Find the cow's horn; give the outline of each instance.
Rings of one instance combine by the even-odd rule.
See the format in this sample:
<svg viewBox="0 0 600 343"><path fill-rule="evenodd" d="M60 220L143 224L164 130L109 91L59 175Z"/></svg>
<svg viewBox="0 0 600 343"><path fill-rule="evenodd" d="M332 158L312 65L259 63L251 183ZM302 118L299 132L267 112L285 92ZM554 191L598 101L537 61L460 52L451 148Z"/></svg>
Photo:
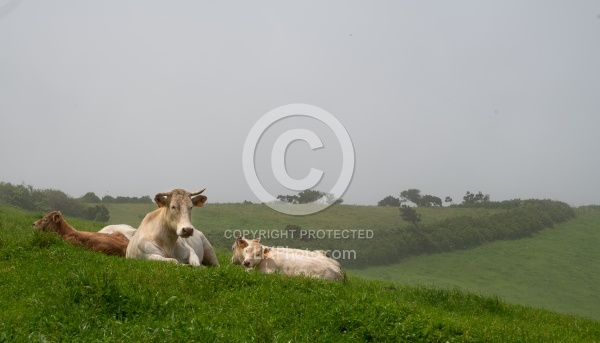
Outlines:
<svg viewBox="0 0 600 343"><path fill-rule="evenodd" d="M197 192L191 193L190 192L190 196L193 196L198 195L204 192L206 188L203 189Z"/></svg>

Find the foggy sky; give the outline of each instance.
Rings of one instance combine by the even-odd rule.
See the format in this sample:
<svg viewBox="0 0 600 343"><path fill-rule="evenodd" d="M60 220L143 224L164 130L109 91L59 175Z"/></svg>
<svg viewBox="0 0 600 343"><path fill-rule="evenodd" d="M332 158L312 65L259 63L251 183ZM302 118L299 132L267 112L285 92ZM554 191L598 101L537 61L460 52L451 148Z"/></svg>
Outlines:
<svg viewBox="0 0 600 343"><path fill-rule="evenodd" d="M418 188L424 193L461 201L466 191L489 193L492 200L546 198L564 201L573 205L600 204L600 3L596 1L425 1L259 1L255 2L211 1L96 1L30 1L0 0L0 181L61 190L76 198L90 191L100 196L145 196L180 187L192 191L205 187L209 202L258 201L248 186L242 168L242 148L252 126L266 113L284 104L299 103L315 105L331 113L343 124L352 140L355 152L355 173L344 197L344 203L373 205L388 195L398 196L403 189ZM302 179L313 166L326 172L319 188L325 191L334 183L340 168L340 147L323 123L303 117L274 124L262 137L256 153L257 171L268 189L277 194L294 193L277 186L269 172L270 145L286 129L306 127L318 132L326 147L312 151L304 141L292 142L285 157L289 176Z"/></svg>

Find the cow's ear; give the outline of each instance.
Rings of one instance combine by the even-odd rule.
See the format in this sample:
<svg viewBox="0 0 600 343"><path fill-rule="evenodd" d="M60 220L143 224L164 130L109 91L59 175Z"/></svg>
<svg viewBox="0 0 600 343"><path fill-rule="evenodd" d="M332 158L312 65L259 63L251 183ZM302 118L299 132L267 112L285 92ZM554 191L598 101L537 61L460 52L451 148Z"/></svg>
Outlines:
<svg viewBox="0 0 600 343"><path fill-rule="evenodd" d="M246 240L241 237L238 237L236 241L236 243L239 247L244 248L248 246L248 244Z"/></svg>
<svg viewBox="0 0 600 343"><path fill-rule="evenodd" d="M167 205L167 196L164 195L159 193L159 194L156 195L154 199L155 203L157 204L159 208L168 206Z"/></svg>
<svg viewBox="0 0 600 343"><path fill-rule="evenodd" d="M55 213L52 217L53 222L56 223L60 222L62 216L60 212L56 212L58 213Z"/></svg>
<svg viewBox="0 0 600 343"><path fill-rule="evenodd" d="M264 257L268 256L268 255L271 250L271 249L267 247L265 248L264 248L263 252L263 256L266 256Z"/></svg>
<svg viewBox="0 0 600 343"><path fill-rule="evenodd" d="M194 197L193 196L192 201L193 205L198 207L202 207L207 200L207 197L203 195L199 195Z"/></svg>

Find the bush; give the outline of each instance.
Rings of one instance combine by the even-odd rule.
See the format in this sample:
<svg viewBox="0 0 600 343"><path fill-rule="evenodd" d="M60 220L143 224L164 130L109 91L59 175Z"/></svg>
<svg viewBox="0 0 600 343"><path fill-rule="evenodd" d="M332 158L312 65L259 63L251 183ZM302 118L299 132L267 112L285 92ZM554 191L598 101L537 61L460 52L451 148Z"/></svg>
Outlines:
<svg viewBox="0 0 600 343"><path fill-rule="evenodd" d="M400 199L390 195L386 197L378 202L377 206L385 206L398 207L402 204L401 203Z"/></svg>
<svg viewBox="0 0 600 343"><path fill-rule="evenodd" d="M69 196L62 191L51 189L36 190L31 186L20 185L16 186L9 183L0 182L0 204L5 204L10 205L31 211L51 212L55 210L60 211L63 215L93 220L105 222L109 219L108 209L102 205L98 205L88 208L80 201ZM92 193L87 193L82 199L93 200Z"/></svg>
<svg viewBox="0 0 600 343"><path fill-rule="evenodd" d="M101 205L97 205L92 207L88 207L85 212L85 219L102 222L107 222L110 218L109 212L108 210L105 206Z"/></svg>
<svg viewBox="0 0 600 343"><path fill-rule="evenodd" d="M486 242L501 239L518 239L530 236L534 233L558 223L566 221L575 217L575 211L567 204L562 202L549 200L512 200L503 202L486 204L494 208L501 208L506 207L511 208L505 212L477 218L463 216L446 219L430 226L426 230L430 232L430 236L437 237L436 241L442 242L445 240L451 245L450 249L461 249L473 247ZM431 251L430 245L419 248L423 252L439 252ZM438 246L439 251L447 251L445 244L433 244Z"/></svg>

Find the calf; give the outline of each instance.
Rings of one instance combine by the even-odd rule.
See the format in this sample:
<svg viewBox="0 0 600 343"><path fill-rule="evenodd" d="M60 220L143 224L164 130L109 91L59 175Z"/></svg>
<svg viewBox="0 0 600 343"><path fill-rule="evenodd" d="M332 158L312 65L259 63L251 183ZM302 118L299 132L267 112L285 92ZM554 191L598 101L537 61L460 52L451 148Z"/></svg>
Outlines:
<svg viewBox="0 0 600 343"><path fill-rule="evenodd" d="M340 268L339 262L334 259L328 257L326 251L322 250L313 250L315 251L291 248L281 247L271 247L270 249L277 252L281 254L287 254L304 256L314 258L323 259L335 264ZM247 247L254 244L258 244L260 242L260 238L249 240L243 237L237 237L236 240L232 246L232 253L231 264L241 264L244 259L243 250Z"/></svg>
<svg viewBox="0 0 600 343"><path fill-rule="evenodd" d="M196 266L201 264L218 266L217 257L212 247L204 235L193 227L191 223L191 211L194 206L201 208L208 198L201 194L204 190L193 193L188 192L182 189L176 189L170 192L157 194L154 199L159 208L147 214L129 243L126 254L126 258L154 260L190 264ZM188 238L189 240L179 238Z"/></svg>
<svg viewBox="0 0 600 343"><path fill-rule="evenodd" d="M33 229L57 233L66 241L74 245L82 246L93 251L101 252L110 255L125 256L129 240L122 233L116 232L112 234L105 234L94 232L78 231L68 224L59 211L54 211L49 213L33 224Z"/></svg>
<svg viewBox="0 0 600 343"><path fill-rule="evenodd" d="M259 243L255 243L244 248L243 253L244 259L242 263L246 268L253 268L268 274L273 273L279 273L290 276L304 276L313 278L317 278L335 281L343 281L344 277L340 267L324 259L310 257L294 254L289 254L278 252Z"/></svg>

